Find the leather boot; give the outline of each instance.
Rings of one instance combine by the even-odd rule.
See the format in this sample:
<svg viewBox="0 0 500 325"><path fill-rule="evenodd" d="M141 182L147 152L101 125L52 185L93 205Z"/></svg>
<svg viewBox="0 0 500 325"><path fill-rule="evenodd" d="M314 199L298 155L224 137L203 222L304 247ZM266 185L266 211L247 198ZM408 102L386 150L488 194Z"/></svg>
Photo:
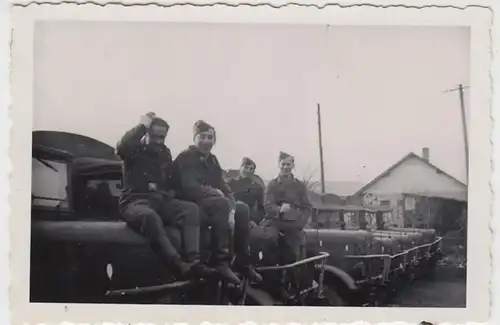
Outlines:
<svg viewBox="0 0 500 325"><path fill-rule="evenodd" d="M222 277L223 281L234 284L239 284L241 281L235 273L231 269L228 262L230 254L228 250L227 235L228 233L226 228L220 226L218 227L212 227L212 263L209 265L213 266Z"/></svg>
<svg viewBox="0 0 500 325"><path fill-rule="evenodd" d="M237 284L236 285L241 283L241 279L232 271L227 262L222 262L224 263L220 263L214 267L220 275L221 276L223 281L233 284Z"/></svg>
<svg viewBox="0 0 500 325"><path fill-rule="evenodd" d="M248 278L250 282L257 283L258 283L264 280L263 279L262 275L255 270L255 268L250 265L246 265L248 266L240 266L236 268L235 269Z"/></svg>
<svg viewBox="0 0 500 325"><path fill-rule="evenodd" d="M218 272L214 269L209 267L200 261L198 260L190 263L190 268L188 272L188 275L193 278L204 278L209 277L217 273Z"/></svg>
<svg viewBox="0 0 500 325"><path fill-rule="evenodd" d="M263 279L262 275L257 272L253 266L250 265L246 267L246 274L251 282L259 283L259 282L263 281Z"/></svg>
<svg viewBox="0 0 500 325"><path fill-rule="evenodd" d="M254 267L250 265L248 261L249 261L250 257L248 255L244 254L243 255L245 256L239 255L237 256L234 261L233 265L235 270L242 273L245 276L251 281L249 282L253 282L257 283L262 281L263 279L261 275L256 271Z"/></svg>
<svg viewBox="0 0 500 325"><path fill-rule="evenodd" d="M172 259L171 263L170 263L173 269L173 273L177 280L186 280L191 269L192 265L191 263L185 262L179 257L177 257Z"/></svg>

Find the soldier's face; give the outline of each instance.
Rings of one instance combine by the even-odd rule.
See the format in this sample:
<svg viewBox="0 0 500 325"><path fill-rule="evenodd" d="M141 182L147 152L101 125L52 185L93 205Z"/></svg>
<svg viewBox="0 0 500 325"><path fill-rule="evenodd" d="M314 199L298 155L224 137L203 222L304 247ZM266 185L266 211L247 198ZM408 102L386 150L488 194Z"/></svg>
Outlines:
<svg viewBox="0 0 500 325"><path fill-rule="evenodd" d="M279 162L280 174L284 175L288 175L292 173L294 166L294 162L292 158L288 158L281 160L280 163Z"/></svg>
<svg viewBox="0 0 500 325"><path fill-rule="evenodd" d="M167 127L166 127L162 125L152 125L149 131L148 132L148 143L154 145L159 145L164 144L166 136L168 131Z"/></svg>
<svg viewBox="0 0 500 325"><path fill-rule="evenodd" d="M252 177L255 171L255 167L252 163L251 165L243 165L240 169L240 175L245 178L249 178Z"/></svg>
<svg viewBox="0 0 500 325"><path fill-rule="evenodd" d="M204 132L199 133L196 135L194 140L195 142L196 147L202 151L206 152L210 152L212 149L215 143L215 134L214 130L211 129L211 130Z"/></svg>

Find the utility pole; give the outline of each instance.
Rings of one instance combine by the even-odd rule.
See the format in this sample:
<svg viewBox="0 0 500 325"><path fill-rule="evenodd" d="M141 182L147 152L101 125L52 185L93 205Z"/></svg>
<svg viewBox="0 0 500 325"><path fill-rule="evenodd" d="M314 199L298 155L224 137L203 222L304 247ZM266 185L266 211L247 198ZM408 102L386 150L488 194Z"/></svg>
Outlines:
<svg viewBox="0 0 500 325"><path fill-rule="evenodd" d="M459 93L461 109L462 123L462 129L464 140L464 145L466 157L466 178L468 184L469 174L469 147L468 143L467 124L466 113L465 109L464 98L464 88L462 84L460 84L459 87Z"/></svg>
<svg viewBox="0 0 500 325"><path fill-rule="evenodd" d="M464 140L464 144L466 173L466 179L468 185L469 173L469 149L467 129L467 123L465 107L464 100L464 89L470 87L465 87L461 84L459 84L457 88L447 90L446 92L458 91L459 93L460 107L461 111L462 127L462 131Z"/></svg>
<svg viewBox="0 0 500 325"><path fill-rule="evenodd" d="M322 137L321 118L321 112L320 105L318 102L317 107L318 124L319 140L319 144L320 162L321 182L321 191L324 195L325 191L324 168L323 153Z"/></svg>

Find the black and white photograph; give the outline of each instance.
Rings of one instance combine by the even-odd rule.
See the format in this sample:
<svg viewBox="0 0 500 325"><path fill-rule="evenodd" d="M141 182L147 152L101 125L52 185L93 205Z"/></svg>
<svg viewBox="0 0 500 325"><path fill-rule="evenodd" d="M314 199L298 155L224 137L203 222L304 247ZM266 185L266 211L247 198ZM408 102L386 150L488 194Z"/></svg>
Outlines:
<svg viewBox="0 0 500 325"><path fill-rule="evenodd" d="M107 19L113 8L101 9L99 19L77 19L86 12L70 5L67 18L60 10L56 19L46 18L51 9L40 9L40 18L23 25L27 18L19 8L18 33L20 60L13 56L13 69L30 75L17 77L18 94L28 91L27 99L14 100L14 123L25 123L11 136L22 135L21 146L31 145L31 163L27 157L28 147L18 154L18 191L31 192L30 210L24 193L20 213L24 242L13 248L22 251L24 270L15 282L25 286L27 304L83 307L116 308L133 313L134 308L189 305L193 314L198 306L272 307L315 307L322 316L337 322L334 315L349 312L353 320L373 321L365 312L398 312L410 322L412 310L449 320L440 309L478 321L487 315L487 307L476 309L480 301L488 303L490 190L488 186L490 167L489 119L487 65L473 62L489 58L472 50L486 36L465 24L375 24L315 22L277 22L178 20ZM280 313L300 313L301 308L288 308ZM458 14L441 10L441 16ZM257 308L245 317L256 316ZM471 307L479 313L475 319Z"/></svg>

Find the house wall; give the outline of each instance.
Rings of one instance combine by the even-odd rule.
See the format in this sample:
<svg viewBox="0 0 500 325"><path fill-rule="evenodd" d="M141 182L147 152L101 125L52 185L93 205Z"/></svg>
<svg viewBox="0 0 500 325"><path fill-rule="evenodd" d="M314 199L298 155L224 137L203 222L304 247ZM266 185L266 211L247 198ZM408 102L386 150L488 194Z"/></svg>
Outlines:
<svg viewBox="0 0 500 325"><path fill-rule="evenodd" d="M379 201L389 201L389 206L393 209L392 218L392 223L402 227L404 223L403 217L404 203L402 193L422 193L431 192L454 193L461 193L467 190L466 186L449 177L443 172L436 170L417 157L411 157L397 167L384 177L364 190L359 196L363 197L367 194L371 194L376 197Z"/></svg>
<svg viewBox="0 0 500 325"><path fill-rule="evenodd" d="M391 218L390 222L391 226L403 227L404 223L403 212L404 205L403 199L403 195L400 193L383 193L385 192L375 193L367 191L358 196L360 201L363 201L363 195L367 193L373 194L379 201L383 206L389 206L392 210Z"/></svg>

